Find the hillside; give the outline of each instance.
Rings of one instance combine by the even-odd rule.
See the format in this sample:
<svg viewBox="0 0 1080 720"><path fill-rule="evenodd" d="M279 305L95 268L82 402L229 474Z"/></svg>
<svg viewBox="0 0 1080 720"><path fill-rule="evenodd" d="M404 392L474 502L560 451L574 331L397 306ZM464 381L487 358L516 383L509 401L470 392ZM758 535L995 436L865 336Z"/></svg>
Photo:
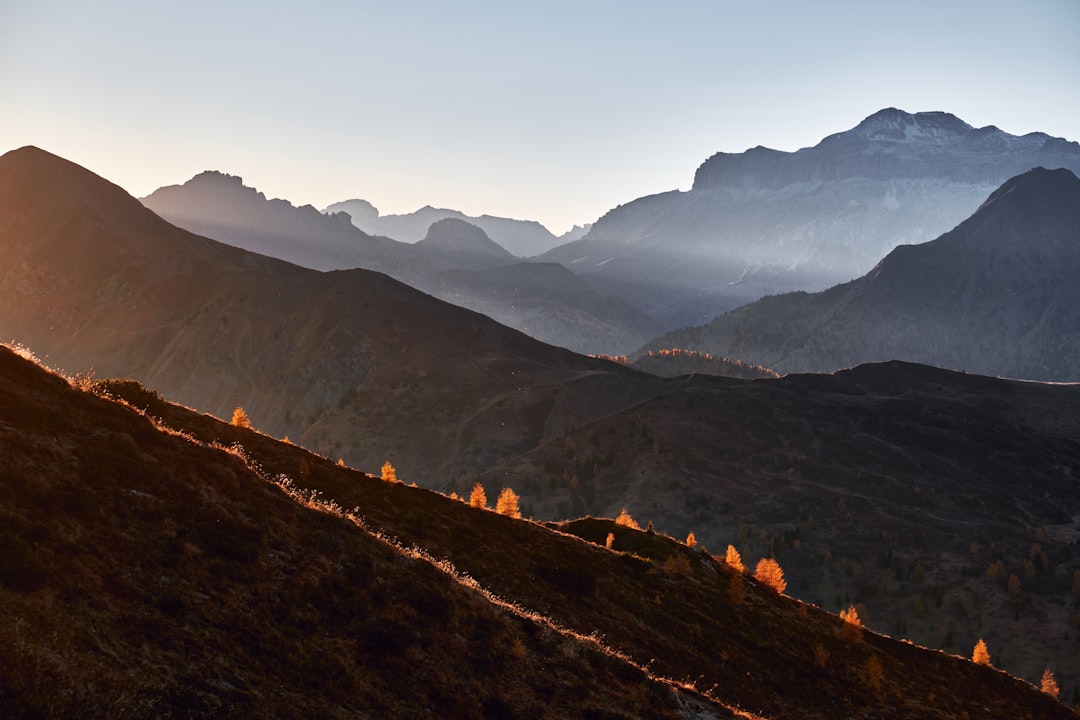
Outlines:
<svg viewBox="0 0 1080 720"><path fill-rule="evenodd" d="M0 562L0 632L0 704L4 717L250 718L417 718L435 709L445 718L683 718L689 708L733 718L722 706L650 675L601 645L499 601L443 563L378 534L358 518L320 504L312 495L266 473L238 446L207 445L164 428L129 407L80 391L0 346L1 534L5 551ZM415 512L452 504L415 489ZM354 472L359 483L379 483Z"/></svg>
<svg viewBox="0 0 1080 720"><path fill-rule="evenodd" d="M1034 681L1048 664L1055 669L1070 694L1080 678L1074 622L1078 569L1076 518L1080 511L1080 387L1006 381L894 362L862 366L832 375L790 375L778 380L740 380L705 376L683 377L669 392L550 440L478 477L487 487L513 486L535 517L615 516L624 506L638 520L683 539L690 532L714 553L733 543L747 559L773 554L786 570L791 594L837 613L855 602L869 627L953 652L965 652L982 635L1010 672ZM461 494L470 486L468 481L451 486Z"/></svg>
<svg viewBox="0 0 1080 720"><path fill-rule="evenodd" d="M651 350L675 346L737 357L785 372L829 371L871 361L901 359L985 374L1039 380L1080 381L1075 359L1080 352L1080 289L1074 279L1080 271L1080 180L1071 171L1037 168L1011 179L993 192L969 219L931 243L896 248L864 277L817 294L798 293L771 297L721 316L703 326L676 331L648 343Z"/></svg>
<svg viewBox="0 0 1080 720"><path fill-rule="evenodd" d="M377 480L266 436L173 406L136 384L97 384L145 405L160 421L69 383L0 347L0 434L5 490L0 501L7 552L0 568L0 603L7 657L0 671L0 695L7 710L23 716L229 717L414 717L436 708L442 717L721 718L832 718L856 713L894 718L956 718L976 707L994 717L1066 719L1072 712L1035 689L997 670L850 627L836 617L776 594L713 559L670 540L599 520L563 526L569 534L466 506L432 492ZM614 551L577 539L612 532ZM685 678L705 694L662 680L664 675ZM581 635L596 633L611 651Z"/></svg>
<svg viewBox="0 0 1080 720"><path fill-rule="evenodd" d="M927 242L948 231L969 216L989 194L1009 178L1037 166L1080 170L1080 145L1037 132L1017 137L992 126L976 128L944 112L909 113L891 108L877 112L849 130L826 137L815 146L788 153L757 146L742 153L716 153L697 169L691 191L662 193L627 202L604 215L581 240L554 248L540 259L563 264L599 288L631 298L670 329L707 322L715 316L765 296L794 291L818 291L863 275L896 246Z"/></svg>

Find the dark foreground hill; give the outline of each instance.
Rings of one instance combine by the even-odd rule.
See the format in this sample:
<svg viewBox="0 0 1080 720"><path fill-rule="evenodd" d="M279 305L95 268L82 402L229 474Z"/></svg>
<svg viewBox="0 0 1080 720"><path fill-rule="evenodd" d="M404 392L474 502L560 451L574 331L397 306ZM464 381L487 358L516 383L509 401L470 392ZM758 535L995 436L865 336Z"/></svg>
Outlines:
<svg viewBox="0 0 1080 720"><path fill-rule="evenodd" d="M897 247L864 277L817 294L795 293L770 297L721 316L703 326L672 332L648 344L649 349L676 346L737 357L784 372L831 371L865 362L900 359L985 374L1037 380L1080 381L1080 282L1080 180L1070 170L1036 168L1009 180L993 193L970 218L937 239L921 245Z"/></svg>
<svg viewBox="0 0 1080 720"><path fill-rule="evenodd" d="M0 347L0 529L6 549L0 561L1 702L9 717L419 717L430 713L447 718L830 718L851 716L905 718L1009 717L1052 720L1073 714L1048 696L1000 671L860 630L814 607L778 595L709 556L668 539L597 520L567 525L569 534L477 509L428 491L367 477L288 444L164 403L158 395L132 383L106 383L81 389ZM94 391L125 395L163 419L156 421ZM658 674L684 678L710 697L657 678ZM609 532L613 550L582 540ZM584 634L603 637L608 650Z"/></svg>
<svg viewBox="0 0 1080 720"><path fill-rule="evenodd" d="M129 407L70 387L66 381L0 347L0 533L4 549L0 564L0 715L6 718L415 718L433 714L446 718L682 718L692 709L732 718L724 707L671 683L654 678L609 649L491 596L445 564L375 533L356 515L346 514L262 470L237 444L211 446L164 428ZM433 504L461 512L464 507L414 489L418 518ZM379 482L354 473L357 483Z"/></svg>

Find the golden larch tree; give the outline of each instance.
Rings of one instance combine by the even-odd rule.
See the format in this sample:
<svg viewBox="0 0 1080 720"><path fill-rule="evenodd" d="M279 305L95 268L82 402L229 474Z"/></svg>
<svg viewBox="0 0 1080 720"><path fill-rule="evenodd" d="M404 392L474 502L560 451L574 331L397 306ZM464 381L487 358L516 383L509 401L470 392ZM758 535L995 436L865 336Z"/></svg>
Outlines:
<svg viewBox="0 0 1080 720"><path fill-rule="evenodd" d="M972 661L977 664L989 666L991 664L990 659L990 655L986 644L982 638L980 638L974 647L972 658Z"/></svg>
<svg viewBox="0 0 1080 720"><path fill-rule="evenodd" d="M521 513L519 507L519 496L510 488L503 488L497 499L496 508L496 512L514 518L521 518Z"/></svg>
<svg viewBox="0 0 1080 720"><path fill-rule="evenodd" d="M470 506L477 508L486 508L487 504L487 499L485 490L481 483L477 482L471 492L469 499Z"/></svg>
<svg viewBox="0 0 1080 720"><path fill-rule="evenodd" d="M697 543L695 535L691 530L688 534L686 541L686 545L690 548L694 548Z"/></svg>
<svg viewBox="0 0 1080 720"><path fill-rule="evenodd" d="M1053 672L1047 667L1042 675L1041 682L1041 691L1049 695L1055 699L1059 699L1060 690Z"/></svg>
<svg viewBox="0 0 1080 720"><path fill-rule="evenodd" d="M760 583L772 589L778 593L783 593L786 588L786 581L784 580L782 568L776 560L771 558L762 558L757 565L754 574L754 578Z"/></svg>
<svg viewBox="0 0 1080 720"><path fill-rule="evenodd" d="M251 428L251 423L245 411L242 407L239 406L234 409L231 421L231 425L244 428Z"/></svg>
<svg viewBox="0 0 1080 720"><path fill-rule="evenodd" d="M641 530L640 525L634 520L625 507L624 507L614 521L618 525L629 527L636 530Z"/></svg>
<svg viewBox="0 0 1080 720"><path fill-rule="evenodd" d="M381 480L388 482L398 482L395 469L389 461L385 461L381 468Z"/></svg>
<svg viewBox="0 0 1080 720"><path fill-rule="evenodd" d="M726 551L725 560L726 564L739 572L744 572L745 568L742 562L741 557L738 551L734 546L729 544Z"/></svg>

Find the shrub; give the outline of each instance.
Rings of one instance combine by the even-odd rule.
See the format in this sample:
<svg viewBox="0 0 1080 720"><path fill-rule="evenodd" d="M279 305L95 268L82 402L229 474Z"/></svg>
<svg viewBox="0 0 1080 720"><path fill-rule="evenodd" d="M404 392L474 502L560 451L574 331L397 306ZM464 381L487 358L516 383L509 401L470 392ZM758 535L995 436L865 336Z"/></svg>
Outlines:
<svg viewBox="0 0 1080 720"><path fill-rule="evenodd" d="M762 558L758 563L755 570L754 577L757 581L779 593L783 593L786 588L786 582L783 577L783 571L779 564L775 559L769 558Z"/></svg>

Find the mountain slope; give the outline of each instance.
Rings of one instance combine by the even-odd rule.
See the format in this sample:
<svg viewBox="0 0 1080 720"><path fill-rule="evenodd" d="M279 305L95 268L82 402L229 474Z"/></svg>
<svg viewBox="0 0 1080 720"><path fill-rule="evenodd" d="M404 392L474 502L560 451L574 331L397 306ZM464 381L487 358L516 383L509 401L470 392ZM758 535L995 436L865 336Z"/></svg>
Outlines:
<svg viewBox="0 0 1080 720"><path fill-rule="evenodd" d="M416 717L434 709L443 717L698 718L759 717L765 720L834 718L860 713L899 718L954 718L976 705L994 717L1065 719L1071 711L1019 680L987 667L855 629L829 614L774 593L707 556L667 539L597 520L564 525L565 533L469 507L427 491L372 479L285 443L165 403L144 388L109 385L153 406L155 414L186 433L180 435L113 401L83 392L0 347L0 441L5 449L0 529L9 547L0 576L0 615L18 620L1 626L9 652L0 671L0 694L8 711L57 717L124 714L135 717L356 717ZM280 479L285 473L344 507L363 508L363 522ZM655 677L668 671L706 689L712 699ZM597 532L614 534L615 552L577 538ZM733 581L743 588L739 602L727 600ZM602 634L611 652L583 635Z"/></svg>
<svg viewBox="0 0 1080 720"><path fill-rule="evenodd" d="M26 344L55 364L75 371L93 367L100 376L135 376L183 403L225 416L241 404L258 427L371 469L390 457L410 479L436 485L457 473L480 470L498 458L578 420L654 393L644 374L603 399L568 396L563 385L579 378L603 388L607 377L628 375L625 369L542 344L479 315L433 299L383 275L362 270L320 273L214 242L169 225L118 188L79 167L32 147L0 157L0 337Z"/></svg>
<svg viewBox="0 0 1080 720"><path fill-rule="evenodd" d="M737 154L717 153L697 170L692 190L640 198L608 212L581 240L556 248L541 259L561 263L605 289L631 296L670 329L705 322L717 315L767 295L798 290L820 290L864 274L895 246L926 242L947 231L971 214L988 194L1009 178L1035 166L1064 167L1080 173L1080 145L1038 133L1017 137L991 126L975 129L948 113L910 113L888 108L869 117L853 129L826 138L815 146L790 153L759 147Z"/></svg>
<svg viewBox="0 0 1080 720"><path fill-rule="evenodd" d="M0 644L0 703L5 717L249 718L417 718L437 710L440 717L685 718L690 710L734 717L724 706L653 677L592 640L575 635L499 601L431 557L379 537L359 520L264 472L238 447L209 446L162 428L129 407L80 391L0 346L0 534L5 550L0 563ZM413 507L461 505L413 490ZM356 482L387 486L354 472Z"/></svg>
<svg viewBox="0 0 1080 720"><path fill-rule="evenodd" d="M657 348L675 345L743 358L786 372L831 370L864 362L896 358L993 375L1041 380L1080 381L1075 359L1080 351L1080 291L1074 279L1080 271L1080 180L1071 171L1036 169L1011 179L994 192L967 221L928 244L898 247L865 276L816 295L796 294L771 297L719 317L703 327L677 331L649 344Z"/></svg>
<svg viewBox="0 0 1080 720"><path fill-rule="evenodd" d="M414 245L367 234L352 226L346 214L322 215L310 207L297 208L284 200L267 200L261 192L243 185L240 178L207 171L181 185L161 188L141 202L170 222L188 230L242 248L319 270L364 268L380 271L426 293L483 313L545 342L586 353L629 352L663 330L656 321L624 298L606 298L579 281L575 292L565 293L544 284L551 278L548 270L521 263L486 236L483 230L454 216L434 217ZM519 266L502 274L497 267L515 264ZM485 271L484 278L461 271Z"/></svg>

